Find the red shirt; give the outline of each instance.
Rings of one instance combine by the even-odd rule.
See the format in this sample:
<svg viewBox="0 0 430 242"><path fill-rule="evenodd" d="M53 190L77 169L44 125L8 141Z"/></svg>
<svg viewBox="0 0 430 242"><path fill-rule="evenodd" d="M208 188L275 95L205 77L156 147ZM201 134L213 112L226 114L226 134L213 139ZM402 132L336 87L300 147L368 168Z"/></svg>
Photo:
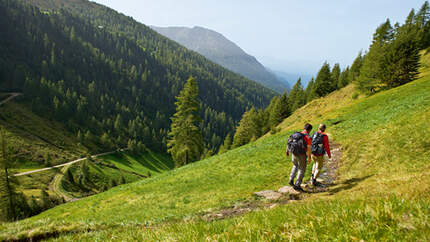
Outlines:
<svg viewBox="0 0 430 242"><path fill-rule="evenodd" d="M312 140L308 132L306 131L302 131L301 133L305 135L304 139L308 146L310 147L312 144Z"/></svg>
<svg viewBox="0 0 430 242"><path fill-rule="evenodd" d="M330 148L328 136L325 133L318 130L318 133L323 134L323 145L326 152L329 157L331 157ZM323 156L323 154L321 155L313 155L316 156Z"/></svg>

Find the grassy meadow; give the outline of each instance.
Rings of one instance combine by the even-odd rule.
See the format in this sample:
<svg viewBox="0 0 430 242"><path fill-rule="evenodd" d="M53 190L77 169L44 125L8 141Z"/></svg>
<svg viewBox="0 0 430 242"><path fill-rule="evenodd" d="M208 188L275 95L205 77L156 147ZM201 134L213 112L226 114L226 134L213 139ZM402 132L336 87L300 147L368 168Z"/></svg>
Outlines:
<svg viewBox="0 0 430 242"><path fill-rule="evenodd" d="M389 241L400 240L427 240L430 236L430 144L427 138L430 134L430 75L424 74L418 81L368 97L356 97L354 89L351 85L324 98L313 101L297 111L280 125L281 132L263 137L257 141L222 154L146 179L116 187L106 192L57 207L34 217L19 222L0 225L0 239L33 238L50 238L56 240L157 240L170 241L227 240L338 240L342 241L379 240ZM328 125L327 132L331 134L332 140L342 146L343 154L335 184L325 192L304 195L302 200L292 202L269 209L262 209L240 216L209 222L202 220L203 214L255 199L253 193L260 190L277 189L287 183L291 163L284 153L287 138L293 131L301 129L306 121L316 126L323 121ZM422 73L429 73L429 57L424 55ZM309 179L309 171L305 179Z"/></svg>

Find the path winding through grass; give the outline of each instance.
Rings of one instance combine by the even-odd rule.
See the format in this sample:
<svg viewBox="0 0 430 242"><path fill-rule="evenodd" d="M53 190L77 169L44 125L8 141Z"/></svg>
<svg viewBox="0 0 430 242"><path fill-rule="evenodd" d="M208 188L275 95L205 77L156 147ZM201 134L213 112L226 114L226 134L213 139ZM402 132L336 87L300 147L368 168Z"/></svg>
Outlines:
<svg viewBox="0 0 430 242"><path fill-rule="evenodd" d="M6 103L19 96L23 94L21 93L5 93L3 94L10 95L9 97L2 101L0 101L0 106Z"/></svg>
<svg viewBox="0 0 430 242"><path fill-rule="evenodd" d="M86 157L84 158L82 158L74 160L69 162L54 166L44 168L30 171L14 174L15 177L27 175L34 173L36 173L48 170L53 169L59 168L67 166L68 167L71 165L76 163L87 159ZM117 150L113 151L112 151L99 154L91 156L92 158L96 158L102 156L112 154L117 152ZM121 152L126 150L128 149L120 149ZM66 170L67 172L67 169Z"/></svg>

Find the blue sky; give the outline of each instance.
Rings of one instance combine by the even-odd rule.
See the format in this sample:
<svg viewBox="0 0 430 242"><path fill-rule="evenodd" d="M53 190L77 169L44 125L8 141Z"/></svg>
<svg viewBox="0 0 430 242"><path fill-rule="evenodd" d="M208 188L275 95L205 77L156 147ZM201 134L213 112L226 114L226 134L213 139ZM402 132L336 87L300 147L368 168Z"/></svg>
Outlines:
<svg viewBox="0 0 430 242"><path fill-rule="evenodd" d="M359 51L367 49L371 41L372 35L377 26L389 18L394 22L403 22L412 8L419 9L425 0L332 0L322 1L310 0L306 1L274 0L219 0L215 1L199 0L120 0L96 0L95 2L108 6L147 25L164 26L200 26L215 30L234 42L269 68L292 73L315 74L326 59L330 64L339 63L343 66L350 65Z"/></svg>

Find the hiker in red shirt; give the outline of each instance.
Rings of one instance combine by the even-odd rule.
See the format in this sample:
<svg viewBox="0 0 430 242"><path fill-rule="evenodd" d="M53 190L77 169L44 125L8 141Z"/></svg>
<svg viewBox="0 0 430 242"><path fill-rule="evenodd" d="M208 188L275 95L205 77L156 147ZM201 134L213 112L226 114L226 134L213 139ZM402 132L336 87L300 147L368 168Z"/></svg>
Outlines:
<svg viewBox="0 0 430 242"><path fill-rule="evenodd" d="M310 163L311 159L311 146L312 142L309 133L312 129L312 125L306 124L303 131L299 133L297 132L290 136L287 147L286 151L286 155L289 156L290 152L292 153L292 161L293 165L289 179L289 183L295 190L302 191L301 185L303 178L305 174L307 163ZM294 184L294 178L297 176L296 182Z"/></svg>
<svg viewBox="0 0 430 242"><path fill-rule="evenodd" d="M311 149L312 155L312 159L314 163L312 169L312 179L311 181L312 185L317 186L321 185L320 183L316 181L318 177L323 166L324 160L324 156L326 153L330 159L331 155L329 141L328 136L324 133L326 129L326 125L324 124L320 124L318 131L313 134L312 139L312 144Z"/></svg>

